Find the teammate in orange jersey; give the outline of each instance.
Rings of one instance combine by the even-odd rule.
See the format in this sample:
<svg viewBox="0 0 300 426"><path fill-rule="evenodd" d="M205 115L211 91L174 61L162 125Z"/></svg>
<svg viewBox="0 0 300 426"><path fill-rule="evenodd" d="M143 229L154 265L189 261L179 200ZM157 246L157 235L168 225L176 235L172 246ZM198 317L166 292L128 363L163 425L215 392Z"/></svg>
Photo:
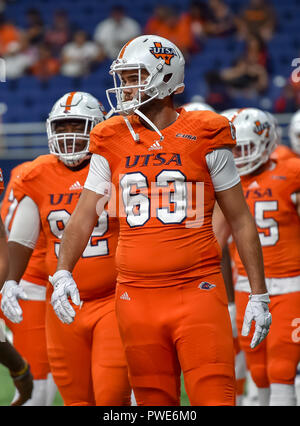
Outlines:
<svg viewBox="0 0 300 426"><path fill-rule="evenodd" d="M213 112L203 111L188 112L183 109L174 110L172 95L184 91L184 60L182 54L174 44L162 37L143 35L132 40L125 45L110 68L116 87L107 91L109 101L115 112L122 114L97 125L91 132L91 150L93 154L84 190L63 235L57 269L52 279L55 288L61 288L64 282L76 291L75 265L88 239L97 216L112 190L116 189L117 211L120 221L120 232L116 257L118 272L118 283L116 293L116 312L128 362L130 379L138 405L180 405L180 374L182 369L187 392L191 405L235 405L234 359L233 342L225 288L220 269L220 250L212 230L211 217L216 198L233 228L237 244L243 256L251 280L253 296L246 311L257 305L257 333L252 345L257 345L267 333L270 321L259 240L255 225L245 202L231 150L235 144L234 127L223 117ZM67 314L72 309L67 299L68 293L56 292L57 300L61 301L62 312ZM114 93L116 97L117 107L111 100Z"/></svg>
<svg viewBox="0 0 300 426"><path fill-rule="evenodd" d="M61 311L55 296L56 292L63 292L62 288L48 286L46 298L46 332L48 356L53 376L66 405L130 405L130 390L126 363L115 315L114 298L116 279L114 256L118 237L119 225L117 220L109 217L106 210L93 224L92 234L74 271L79 291L71 294L77 314L76 320L71 324ZM17 281L27 261L41 229L44 233L46 241L46 273L52 275L56 269L61 237L72 212L75 208L88 172L88 165L90 160L89 147L89 133L96 124L104 119L103 106L90 94L79 92L73 92L65 95L56 102L47 121L50 155L41 156L29 164L14 184L14 194L19 202L9 239L10 252L12 260L15 253L21 254L19 263L12 261L8 279ZM5 312L8 317L18 320L18 299L11 300L10 293L4 292L3 296L7 305ZM83 303L79 306L79 296ZM50 304L50 298L56 314Z"/></svg>
<svg viewBox="0 0 300 426"><path fill-rule="evenodd" d="M235 289L235 298L237 309L237 321L241 345L246 354L247 363L254 381L257 386L260 405L296 405L294 385L297 365L300 359L299 328L300 278L300 161L294 158L283 161L275 161L270 158L275 145L275 136L272 132L272 124L264 112L256 109L246 108L238 113L233 120L237 134L237 145L234 149L236 164L242 177L242 183L246 200L255 219L263 251L266 282L271 301L272 325L267 339L255 350L250 350L248 345L250 337L245 337L242 322L243 312L247 302L250 290L248 276L236 251L234 260L238 271L238 277ZM225 240L230 232L224 219L220 219L215 230Z"/></svg>
<svg viewBox="0 0 300 426"><path fill-rule="evenodd" d="M44 236L41 232L37 243L23 277L20 277L20 286L16 288L15 281L11 282L6 282L6 291L9 286L12 290L17 289L19 299L25 299L20 302L21 307L20 318L24 320L19 324L6 319L6 324L13 334L14 342L14 346L25 358L29 362L34 379L34 386L31 398L27 401L25 405L32 406L47 406L52 405L56 392L56 387L53 381L48 360L46 345L45 324L46 290L46 286L48 279L45 268L45 260L46 250ZM13 219L18 203L14 195L13 188L13 184L17 176L21 174L29 163L27 162L17 166L12 170L9 183L8 183L1 207L1 214L4 224L7 237L9 235ZM1 310L0 315L4 316Z"/></svg>

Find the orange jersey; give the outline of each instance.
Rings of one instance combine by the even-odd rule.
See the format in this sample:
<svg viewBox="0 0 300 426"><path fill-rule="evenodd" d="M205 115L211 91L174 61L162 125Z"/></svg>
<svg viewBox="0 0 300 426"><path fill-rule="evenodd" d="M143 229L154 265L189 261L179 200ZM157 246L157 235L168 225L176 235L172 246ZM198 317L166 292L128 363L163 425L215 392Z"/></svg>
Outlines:
<svg viewBox="0 0 300 426"><path fill-rule="evenodd" d="M298 215L294 201L294 194L300 190L300 160L291 158L285 161L281 161L273 163L274 167L264 171L260 175L243 176L242 183L246 200L250 210L255 219L262 247L264 260L265 274L266 278L279 278L290 277L300 275L300 219ZM235 257L236 266L240 275L247 275L236 250Z"/></svg>
<svg viewBox="0 0 300 426"><path fill-rule="evenodd" d="M42 232L41 232L35 248L22 278L27 281L40 285L46 285L48 278L45 269L45 258L46 250L44 236ZM18 202L14 195L13 185L18 175L20 175L25 169L29 162L25 162L15 167L11 172L10 179L8 183L1 207L1 215L6 231L7 235L9 235L14 216L18 205Z"/></svg>
<svg viewBox="0 0 300 426"><path fill-rule="evenodd" d="M76 171L70 170L53 155L44 155L31 162L23 173L15 180L13 190L18 201L27 195L36 203L39 209L42 230L46 240L46 271L48 275L53 275L56 270L60 241L65 227L79 199L88 171L88 166ZM111 295L115 291L116 275L114 261L119 229L117 220L108 218L108 214L104 212L95 227L87 246L72 273L80 293L80 297L84 300Z"/></svg>
<svg viewBox="0 0 300 426"><path fill-rule="evenodd" d="M131 116L129 119L140 140L139 144L134 141L122 117L116 116L96 126L91 133L90 151L106 158L110 166L112 183L116 190L117 210L120 217L120 234L116 257L116 261L119 274L118 281L127 284L142 286L159 286L176 284L212 274L220 271L220 249L212 229L212 213L215 201L215 192L206 162L205 155L219 147L234 146L233 131L227 119L215 113L204 111L187 112L182 108L176 121L162 131L164 139L160 141L157 133L148 129L141 124L137 116Z"/></svg>
<svg viewBox="0 0 300 426"><path fill-rule="evenodd" d="M4 186L4 181L2 171L0 168L0 194L4 191L5 187Z"/></svg>
<svg viewBox="0 0 300 426"><path fill-rule="evenodd" d="M298 158L297 154L294 152L288 147L284 145L280 144L281 145L278 145L271 155L271 159L276 161L289 159L290 158Z"/></svg>

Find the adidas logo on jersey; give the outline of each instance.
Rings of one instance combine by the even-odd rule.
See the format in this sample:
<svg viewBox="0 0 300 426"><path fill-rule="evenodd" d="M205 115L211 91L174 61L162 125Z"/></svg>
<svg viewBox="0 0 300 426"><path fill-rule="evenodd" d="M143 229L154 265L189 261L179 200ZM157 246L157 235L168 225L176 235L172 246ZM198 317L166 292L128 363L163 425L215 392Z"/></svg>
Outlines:
<svg viewBox="0 0 300 426"><path fill-rule="evenodd" d="M77 181L72 185L70 186L69 190L79 190L83 189L83 186L79 183L81 182Z"/></svg>
<svg viewBox="0 0 300 426"><path fill-rule="evenodd" d="M160 150L164 148L160 145L159 141L155 141L155 143L151 145L148 149L148 151L156 150Z"/></svg>
<svg viewBox="0 0 300 426"><path fill-rule="evenodd" d="M255 181L251 183L248 187L248 189L260 188L258 187L260 187L258 183Z"/></svg>
<svg viewBox="0 0 300 426"><path fill-rule="evenodd" d="M129 300L127 301L131 300L127 292L124 292L120 297L120 299L125 300Z"/></svg>

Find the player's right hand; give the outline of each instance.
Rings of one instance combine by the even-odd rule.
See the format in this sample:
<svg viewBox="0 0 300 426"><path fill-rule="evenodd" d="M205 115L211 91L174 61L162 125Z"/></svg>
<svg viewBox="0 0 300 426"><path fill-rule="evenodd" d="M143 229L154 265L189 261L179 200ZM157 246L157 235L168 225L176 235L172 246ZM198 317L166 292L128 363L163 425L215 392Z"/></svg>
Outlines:
<svg viewBox="0 0 300 426"><path fill-rule="evenodd" d="M76 284L70 272L65 270L58 270L53 276L49 276L49 282L53 285L54 289L51 299L51 303L56 314L60 320L64 323L69 324L73 322L76 314L68 299L69 296L75 305L79 306L81 302L78 289Z"/></svg>
<svg viewBox="0 0 300 426"><path fill-rule="evenodd" d="M19 299L27 300L28 298L24 290L15 280L10 280L5 282L3 287L1 291L2 297L1 304L1 308L4 314L11 322L16 323L20 323L23 319L23 313L21 308L18 302L18 298Z"/></svg>

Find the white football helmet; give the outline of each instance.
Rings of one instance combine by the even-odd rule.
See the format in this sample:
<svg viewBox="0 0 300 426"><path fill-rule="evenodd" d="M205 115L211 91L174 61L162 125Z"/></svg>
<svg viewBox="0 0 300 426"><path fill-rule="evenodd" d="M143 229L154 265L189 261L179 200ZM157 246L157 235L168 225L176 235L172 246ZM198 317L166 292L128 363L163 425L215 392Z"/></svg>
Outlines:
<svg viewBox="0 0 300 426"><path fill-rule="evenodd" d="M54 105L50 113L46 123L49 149L51 154L58 156L61 161L66 165L70 167L74 167L78 165L89 156L89 148L90 132L95 125L105 119L105 110L102 104L93 96L88 93L82 92L70 92L61 97ZM82 121L84 124L82 133L56 133L56 127L58 123L65 120ZM76 142L86 142L83 148L77 151Z"/></svg>
<svg viewBox="0 0 300 426"><path fill-rule="evenodd" d="M204 102L189 102L191 103L184 104L183 107L186 111L202 111L207 110L211 111L216 112L215 109L206 103Z"/></svg>
<svg viewBox="0 0 300 426"><path fill-rule="evenodd" d="M112 64L110 68L110 73L113 77L114 83L114 88L106 90L107 99L114 113L118 113L124 116L127 125L134 139L138 142L139 138L135 133L126 117L135 113L145 120L160 136L162 141L163 138L161 133L157 128L139 109L140 107L154 99L163 99L172 94L184 92L184 72L185 60L180 50L170 41L162 37L154 35L142 35L131 40L126 43L121 50L117 58ZM137 84L129 85L122 85L121 72L129 70L137 71L138 76L138 80ZM132 100L125 101L124 93L124 89L138 89ZM142 80L142 70L146 70L149 74L145 81ZM116 98L114 103L111 98L112 94Z"/></svg>
<svg viewBox="0 0 300 426"><path fill-rule="evenodd" d="M299 110L292 116L291 121L289 126L289 130L288 132L290 140L292 150L297 154L300 155L300 110Z"/></svg>
<svg viewBox="0 0 300 426"><path fill-rule="evenodd" d="M241 176L249 174L253 172L263 164L267 162L276 145L276 137L274 129L269 117L264 111L254 108L245 108L240 110L233 116L232 121L236 130L236 145L233 149L236 165Z"/></svg>

